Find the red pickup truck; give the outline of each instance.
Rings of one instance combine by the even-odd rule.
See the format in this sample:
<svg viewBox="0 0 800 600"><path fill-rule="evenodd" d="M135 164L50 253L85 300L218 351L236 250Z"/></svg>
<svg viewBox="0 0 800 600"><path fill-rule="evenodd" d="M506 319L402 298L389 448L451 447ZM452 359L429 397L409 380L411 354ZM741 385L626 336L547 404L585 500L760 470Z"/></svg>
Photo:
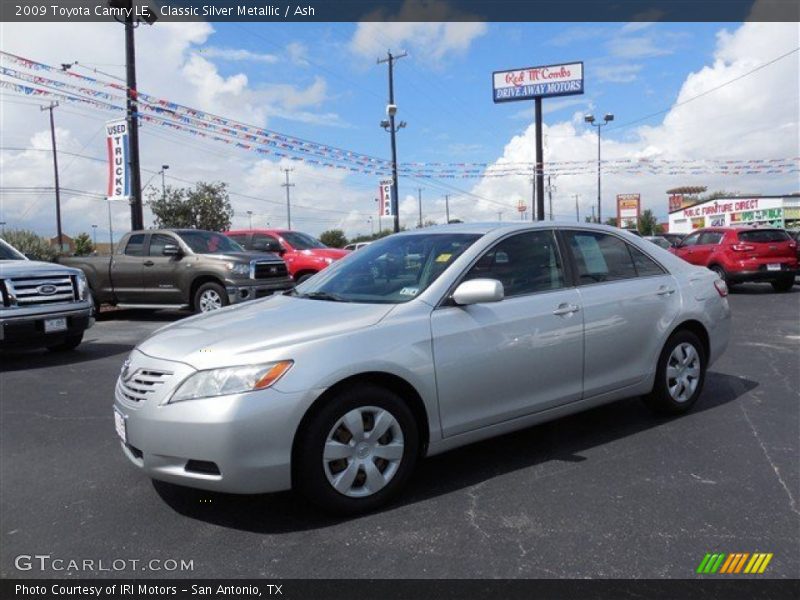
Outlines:
<svg viewBox="0 0 800 600"><path fill-rule="evenodd" d="M349 251L327 247L311 235L297 231L272 229L255 229L251 230L235 230L224 233L249 251L276 253L280 255L287 265L289 272L297 283L301 283L333 262L347 255Z"/></svg>

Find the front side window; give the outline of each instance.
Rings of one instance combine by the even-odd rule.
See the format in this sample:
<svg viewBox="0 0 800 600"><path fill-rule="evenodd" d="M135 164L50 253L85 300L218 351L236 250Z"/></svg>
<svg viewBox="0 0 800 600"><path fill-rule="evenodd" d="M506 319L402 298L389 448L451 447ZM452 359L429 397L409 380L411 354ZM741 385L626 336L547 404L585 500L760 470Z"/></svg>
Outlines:
<svg viewBox="0 0 800 600"><path fill-rule="evenodd" d="M199 230L193 231L178 231L177 234L191 249L195 254L222 254L234 252L243 252L244 250L240 245L228 237L219 233Z"/></svg>
<svg viewBox="0 0 800 600"><path fill-rule="evenodd" d="M455 260L481 236L477 234L422 233L389 237L374 243L333 264L296 288L295 296L330 301L396 304L407 302L419 295L439 277Z"/></svg>
<svg viewBox="0 0 800 600"><path fill-rule="evenodd" d="M149 250L149 256L163 256L163 251L166 245L178 246L178 241L169 236L162 234L153 234L151 236Z"/></svg>
<svg viewBox="0 0 800 600"><path fill-rule="evenodd" d="M286 231L281 233L281 237L296 250L320 249L328 247L315 238L305 233L293 231Z"/></svg>
<svg viewBox="0 0 800 600"><path fill-rule="evenodd" d="M698 245L715 245L720 243L723 237L724 233L713 231L701 233Z"/></svg>
<svg viewBox="0 0 800 600"><path fill-rule="evenodd" d="M229 238L244 248L246 246L247 234L226 234Z"/></svg>
<svg viewBox="0 0 800 600"><path fill-rule="evenodd" d="M697 232L699 233L694 233L689 235L682 240L681 246L692 246L697 245L700 237L701 233Z"/></svg>
<svg viewBox="0 0 800 600"><path fill-rule="evenodd" d="M277 238L267 234L254 233L252 239L252 249L260 251L265 251L271 249L280 249L281 245Z"/></svg>
<svg viewBox="0 0 800 600"><path fill-rule="evenodd" d="M503 284L505 296L510 297L551 290L564 287L563 271L554 235L551 231L534 231L515 235L501 241L480 258L465 276L465 280L481 278L496 279Z"/></svg>
<svg viewBox="0 0 800 600"><path fill-rule="evenodd" d="M132 234L129 238L125 248L124 254L131 256L143 256L145 234Z"/></svg>
<svg viewBox="0 0 800 600"><path fill-rule="evenodd" d="M567 231L566 235L568 243L577 265L578 285L623 280L637 277L637 272L626 243L615 236L598 232L582 231Z"/></svg>

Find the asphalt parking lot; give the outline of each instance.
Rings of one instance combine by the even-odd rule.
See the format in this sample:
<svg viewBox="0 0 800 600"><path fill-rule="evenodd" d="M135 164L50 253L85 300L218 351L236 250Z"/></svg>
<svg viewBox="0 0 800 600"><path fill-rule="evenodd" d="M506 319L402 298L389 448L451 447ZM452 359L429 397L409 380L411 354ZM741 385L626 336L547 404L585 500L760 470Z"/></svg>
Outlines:
<svg viewBox="0 0 800 600"><path fill-rule="evenodd" d="M767 552L775 554L764 577L800 577L800 290L776 295L768 285L743 285L731 294L735 333L727 353L710 371L701 400L693 412L679 419L656 418L635 398L434 457L422 464L402 500L379 513L344 521L325 517L290 493L242 497L191 491L151 482L126 461L117 443L111 408L115 378L130 347L156 328L176 318L176 314L121 311L105 314L75 353L59 355L37 352L2 357L0 380L0 577L123 576L393 578L441 577L464 578L544 577L691 578L706 552ZM20 554L45 554L64 559L192 560L192 572L137 571L107 572L18 571L13 559Z"/></svg>

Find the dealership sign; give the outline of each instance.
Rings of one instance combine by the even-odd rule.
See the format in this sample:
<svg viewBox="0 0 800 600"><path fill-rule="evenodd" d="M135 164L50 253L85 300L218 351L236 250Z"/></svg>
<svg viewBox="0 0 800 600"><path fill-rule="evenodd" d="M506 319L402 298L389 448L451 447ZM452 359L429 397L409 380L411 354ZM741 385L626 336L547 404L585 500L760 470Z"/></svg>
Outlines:
<svg viewBox="0 0 800 600"><path fill-rule="evenodd" d="M129 199L131 195L131 181L129 165L129 147L128 124L125 119L106 122L108 163L108 180L107 195L109 200Z"/></svg>
<svg viewBox="0 0 800 600"><path fill-rule="evenodd" d="M578 62L534 67L504 71L493 72L493 98L495 103L558 96L584 94L583 62Z"/></svg>
<svg viewBox="0 0 800 600"><path fill-rule="evenodd" d="M619 228L633 229L637 229L640 210L640 194L621 194L617 196L617 224Z"/></svg>
<svg viewBox="0 0 800 600"><path fill-rule="evenodd" d="M379 191L379 216L392 216L392 180L384 180L380 182Z"/></svg>

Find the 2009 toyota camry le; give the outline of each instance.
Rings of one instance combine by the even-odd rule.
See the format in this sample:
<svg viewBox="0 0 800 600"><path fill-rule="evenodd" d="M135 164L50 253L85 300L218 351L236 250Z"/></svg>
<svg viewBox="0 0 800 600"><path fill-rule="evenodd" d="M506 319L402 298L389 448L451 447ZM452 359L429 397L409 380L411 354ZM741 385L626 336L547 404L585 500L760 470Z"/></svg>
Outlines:
<svg viewBox="0 0 800 600"><path fill-rule="evenodd" d="M166 326L136 347L125 362L116 386L114 412L123 451L134 464L152 478L192 487L234 493L258 493L294 489L327 510L353 514L381 506L403 488L420 458L620 399L640 395L653 410L674 415L688 411L700 396L707 368L723 353L729 340L730 316L725 283L714 272L682 261L654 244L611 226L547 223L455 224L397 234L376 242L330 266L290 292L193 317Z"/></svg>

